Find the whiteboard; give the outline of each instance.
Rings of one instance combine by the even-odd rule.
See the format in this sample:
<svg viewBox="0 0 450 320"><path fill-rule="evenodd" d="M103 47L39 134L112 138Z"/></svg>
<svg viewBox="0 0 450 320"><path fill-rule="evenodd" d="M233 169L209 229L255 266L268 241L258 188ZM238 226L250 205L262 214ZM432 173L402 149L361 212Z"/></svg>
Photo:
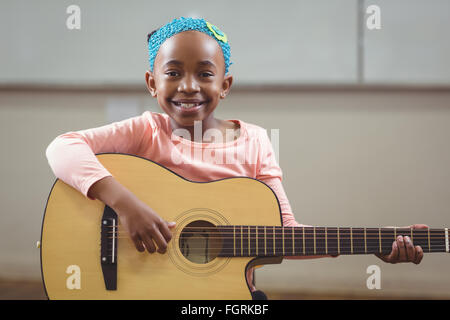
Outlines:
<svg viewBox="0 0 450 320"><path fill-rule="evenodd" d="M0 36L2 43L0 54L0 84L81 85L144 85L144 73L148 68L147 33L178 17L202 17L221 28L228 36L231 47L231 60L234 64L229 68L236 84L275 84L355 83L357 76L357 0L337 1L320 0L260 1L253 0L239 1L207 1L156 1L142 0L124 1L88 0L66 1L42 0L38 1L2 0L0 4ZM77 4L81 11L81 29L69 30L65 24L69 14L65 11L71 4Z"/></svg>
<svg viewBox="0 0 450 320"><path fill-rule="evenodd" d="M381 12L381 30L371 30L365 29L364 48L364 77L366 83L375 84L411 84L446 85L450 84L450 0L435 0L431 1L419 0L366 0L366 5L373 4L378 5Z"/></svg>

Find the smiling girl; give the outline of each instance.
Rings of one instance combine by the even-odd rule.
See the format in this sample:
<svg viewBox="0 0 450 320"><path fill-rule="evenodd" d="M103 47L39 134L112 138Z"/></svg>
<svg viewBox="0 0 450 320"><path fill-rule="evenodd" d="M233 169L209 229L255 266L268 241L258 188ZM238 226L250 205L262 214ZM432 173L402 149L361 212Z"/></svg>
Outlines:
<svg viewBox="0 0 450 320"><path fill-rule="evenodd" d="M276 161L273 149L265 130L259 126L239 120L223 120L215 117L214 112L220 101L229 94L233 79L229 73L230 59L230 47L226 35L215 26L204 20L181 17L152 32L148 37L150 69L145 74L146 84L151 95L156 98L164 113L146 112L139 116L97 128L65 133L57 137L48 147L46 153L50 166L57 177L73 187L90 199L98 199L115 210L138 251L165 253L175 223L163 220L153 209L144 203L122 185L100 164L95 155L99 153L125 153L151 159L189 180L205 182L229 177L244 176L261 180L273 190L279 200L284 226L301 226L295 219L282 185L282 172ZM423 256L422 249L418 246L414 247L409 238L399 236L398 240L393 242L392 254L379 257L386 262L409 262L419 263ZM203 154L206 149L210 157L192 157L196 152ZM251 283L251 269L247 274L249 287L255 291ZM425 228L424 224L410 227Z"/></svg>

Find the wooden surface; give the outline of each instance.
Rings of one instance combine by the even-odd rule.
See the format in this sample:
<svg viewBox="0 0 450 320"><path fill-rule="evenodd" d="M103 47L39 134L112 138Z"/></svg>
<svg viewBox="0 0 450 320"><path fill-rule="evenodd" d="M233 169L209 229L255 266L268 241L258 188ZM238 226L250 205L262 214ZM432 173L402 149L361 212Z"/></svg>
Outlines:
<svg viewBox="0 0 450 320"><path fill-rule="evenodd" d="M0 300L47 300L42 282L20 281L0 281Z"/></svg>
<svg viewBox="0 0 450 320"><path fill-rule="evenodd" d="M36 281L14 281L0 280L0 300L47 300L42 282ZM265 291L265 292L270 300L336 300L371 299L377 299L377 297L368 295L366 296L349 293L336 295L323 293L324 294L313 293L305 291L300 291L295 293L291 292L273 292ZM383 296L383 299L406 299L406 297L389 297ZM413 299L421 299L420 297L416 297ZM430 298L422 298L426 300Z"/></svg>

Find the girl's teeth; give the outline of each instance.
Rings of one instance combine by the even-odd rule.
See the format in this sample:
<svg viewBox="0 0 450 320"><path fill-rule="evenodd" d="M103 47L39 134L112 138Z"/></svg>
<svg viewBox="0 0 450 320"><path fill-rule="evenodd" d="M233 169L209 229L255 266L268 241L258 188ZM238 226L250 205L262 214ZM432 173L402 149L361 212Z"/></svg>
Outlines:
<svg viewBox="0 0 450 320"><path fill-rule="evenodd" d="M190 108L200 105L200 103L194 104L178 103L176 104L184 108Z"/></svg>

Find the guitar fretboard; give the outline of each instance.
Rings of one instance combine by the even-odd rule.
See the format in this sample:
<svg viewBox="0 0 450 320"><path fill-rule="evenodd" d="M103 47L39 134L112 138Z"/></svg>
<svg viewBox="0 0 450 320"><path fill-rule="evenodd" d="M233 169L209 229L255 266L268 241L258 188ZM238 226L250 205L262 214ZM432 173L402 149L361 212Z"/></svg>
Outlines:
<svg viewBox="0 0 450 320"><path fill-rule="evenodd" d="M412 241L414 246L421 246L424 252L449 252L448 229L377 228L329 227L291 227L237 225L233 226L217 226L223 241L219 256L226 257L278 256L298 256L350 254L372 254L376 253L389 254L392 250L393 243L399 235L408 236Z"/></svg>

